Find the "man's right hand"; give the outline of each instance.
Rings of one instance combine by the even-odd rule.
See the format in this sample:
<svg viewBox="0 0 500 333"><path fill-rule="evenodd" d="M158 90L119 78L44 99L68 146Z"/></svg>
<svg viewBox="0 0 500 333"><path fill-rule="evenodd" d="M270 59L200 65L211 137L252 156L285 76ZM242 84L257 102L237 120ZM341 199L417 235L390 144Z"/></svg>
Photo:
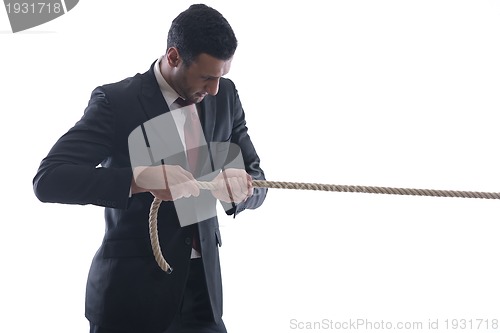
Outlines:
<svg viewBox="0 0 500 333"><path fill-rule="evenodd" d="M179 166L171 165L159 165L161 166L138 167L134 168L131 189L132 194L144 192L150 192L156 197L164 201L173 201L180 198L187 198L193 196L197 197L201 193L192 174Z"/></svg>

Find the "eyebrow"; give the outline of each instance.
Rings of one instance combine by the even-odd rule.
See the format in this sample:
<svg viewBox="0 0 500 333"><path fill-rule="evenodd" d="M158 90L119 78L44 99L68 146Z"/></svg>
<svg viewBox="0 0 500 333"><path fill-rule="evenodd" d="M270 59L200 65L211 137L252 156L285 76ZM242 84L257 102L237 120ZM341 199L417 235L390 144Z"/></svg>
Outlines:
<svg viewBox="0 0 500 333"><path fill-rule="evenodd" d="M207 79L217 79L223 76L204 75L201 75L202 78Z"/></svg>

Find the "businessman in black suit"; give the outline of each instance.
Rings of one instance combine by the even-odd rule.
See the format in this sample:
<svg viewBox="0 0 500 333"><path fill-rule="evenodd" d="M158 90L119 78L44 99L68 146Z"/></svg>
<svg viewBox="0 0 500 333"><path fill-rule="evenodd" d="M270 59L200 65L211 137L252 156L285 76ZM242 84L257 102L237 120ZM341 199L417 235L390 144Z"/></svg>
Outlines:
<svg viewBox="0 0 500 333"><path fill-rule="evenodd" d="M35 194L41 201L71 204L92 204L104 207L106 230L102 244L95 255L89 273L86 292L86 317L90 320L90 333L226 332L222 317L222 287L218 248L222 243L216 215L211 216L217 199L222 202L227 214L235 216L245 209L254 209L261 205L266 195L265 189L253 188L251 179L264 179L259 158L248 134L243 110L234 83L222 77L228 72L237 43L233 30L220 12L204 5L194 5L175 18L169 31L166 53L151 65L148 71L112 84L103 85L94 90L83 116L71 129L58 140L41 163L33 182ZM150 163L132 163L131 133L143 132L145 148L151 150L151 131L145 130L145 123L171 114L170 122L160 122L170 135L164 136L160 146L178 147L182 154L154 157ZM207 148L205 158L196 165L208 165L210 169L200 172L190 167L186 137L182 136L181 124L187 121L186 114L174 111L195 106L204 134L199 145ZM154 196L163 200L158 213L158 225L161 247L167 260L175 270L170 274L162 271L155 262L149 240L148 213ZM209 211L207 219L185 223L180 221L177 202L193 202L193 210ZM200 191L194 182L200 175L220 185L212 191ZM241 158L242 168L234 167L231 162ZM234 155L228 147L234 145L240 149ZM223 149L213 149L212 142ZM211 199L199 201L208 195Z"/></svg>

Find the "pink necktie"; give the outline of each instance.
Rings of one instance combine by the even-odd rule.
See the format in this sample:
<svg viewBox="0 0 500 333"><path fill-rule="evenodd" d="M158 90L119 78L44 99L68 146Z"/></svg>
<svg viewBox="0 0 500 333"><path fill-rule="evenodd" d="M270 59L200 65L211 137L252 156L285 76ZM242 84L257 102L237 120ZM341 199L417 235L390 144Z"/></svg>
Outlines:
<svg viewBox="0 0 500 333"><path fill-rule="evenodd" d="M186 153L189 167L191 172L194 173L196 172L198 159L198 149L200 145L201 133L200 131L201 127L199 117L197 113L196 107L193 103L187 107L186 114L186 119L184 127L184 132L186 149Z"/></svg>

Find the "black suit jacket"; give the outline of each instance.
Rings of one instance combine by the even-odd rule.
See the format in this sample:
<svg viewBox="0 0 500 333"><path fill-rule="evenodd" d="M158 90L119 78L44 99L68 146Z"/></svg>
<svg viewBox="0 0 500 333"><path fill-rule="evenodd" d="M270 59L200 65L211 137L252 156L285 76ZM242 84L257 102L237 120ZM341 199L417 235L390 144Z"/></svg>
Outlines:
<svg viewBox="0 0 500 333"><path fill-rule="evenodd" d="M98 87L93 91L88 105L81 120L57 141L41 164L33 181L35 194L41 201L71 204L93 204L105 207L106 230L102 245L96 253L89 271L86 293L86 316L91 322L105 327L134 332L161 332L168 327L179 308L189 269L191 249L191 238L195 228L199 228L207 284L215 320L220 320L222 313L222 287L218 248L222 244L217 217L212 217L201 223L180 227L174 204L170 202L163 202L158 212L158 225L160 244L167 260L174 268L173 274L167 274L160 269L154 259L149 239L148 216L153 197L149 192L129 196L132 174L128 143L128 138L131 132L145 122L169 111L158 85L151 65L150 70L119 82ZM244 113L235 86L230 80L221 78L217 96L208 96L201 102L201 120L207 142L232 142L240 147L246 170L254 179L264 179L259 159L247 132ZM256 208L262 204L267 190L255 188L254 195L242 204L235 205L226 212L235 215L247 208Z"/></svg>

